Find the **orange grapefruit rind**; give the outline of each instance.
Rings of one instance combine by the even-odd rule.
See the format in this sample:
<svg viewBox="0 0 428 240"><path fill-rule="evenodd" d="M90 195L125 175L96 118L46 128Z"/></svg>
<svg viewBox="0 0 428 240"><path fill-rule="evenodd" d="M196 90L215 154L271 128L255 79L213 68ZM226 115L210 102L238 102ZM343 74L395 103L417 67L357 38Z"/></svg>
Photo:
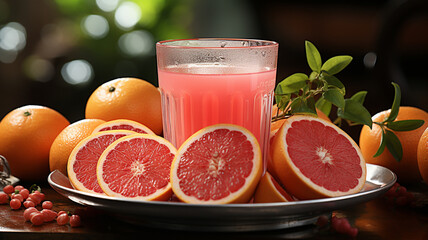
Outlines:
<svg viewBox="0 0 428 240"><path fill-rule="evenodd" d="M102 131L106 131L102 129L109 128L111 128L115 126L122 125L127 125L137 129L143 130L146 134L149 134L156 135L151 129L144 125L138 122L132 120L124 119L119 119L115 120L111 120L101 124L94 129L92 133L96 133Z"/></svg>
<svg viewBox="0 0 428 240"><path fill-rule="evenodd" d="M297 198L302 200L309 199L316 199L321 198L342 196L359 192L364 187L366 176L366 167L364 159L358 146L352 138L341 129L332 123L322 119L314 117L302 115L296 115L289 118L280 129L276 135L272 145L273 149L272 148L273 166L278 178L290 194ZM317 121L336 130L338 134L344 136L351 144L360 159L360 164L362 173L358 180L358 184L347 192L339 191L332 191L316 184L303 174L299 168L293 163L287 150L287 144L285 140L287 132L290 128L292 123L301 120L312 120Z"/></svg>
<svg viewBox="0 0 428 240"><path fill-rule="evenodd" d="M281 202L285 202L294 201L293 197L291 196L280 186L269 172L266 172L262 177L256 189L253 202L256 203L262 203Z"/></svg>
<svg viewBox="0 0 428 240"><path fill-rule="evenodd" d="M136 134L135 132L126 130L111 130L109 131L104 131L89 135L78 143L73 150L70 155L67 164L67 169L68 175L70 182L75 189L86 192L91 193L99 194L103 194L104 193L99 193L85 187L84 184L77 179L77 175L73 168L73 166L76 160L76 156L79 151L90 141L94 139L104 135L117 134L125 134L129 135Z"/></svg>
<svg viewBox="0 0 428 240"><path fill-rule="evenodd" d="M253 195L262 174L263 166L262 156L259 144L254 135L248 130L240 126L231 124L218 124L209 126L200 130L187 139L180 147L172 163L170 180L171 178L172 188L174 193L179 200L186 203L201 204L217 204L240 203L245 203L249 202ZM193 196L186 195L180 188L180 180L177 174L181 159L183 155L187 150L191 144L205 134L218 129L225 129L242 132L251 144L254 152L253 164L250 176L246 178L243 187L234 193L230 193L227 197L217 200L201 200Z"/></svg>
<svg viewBox="0 0 428 240"><path fill-rule="evenodd" d="M171 143L165 139L156 135L146 134L138 134L129 135L117 140L108 146L100 157L97 166L97 179L100 186L106 195L113 197L123 198L127 198L145 201L166 201L170 199L173 194L170 181L162 188L157 189L155 192L147 196L143 196L129 197L122 194L114 191L110 188L108 183L104 181L103 176L104 172L103 167L104 162L106 161L106 157L110 152L116 148L118 144L137 138L152 139L164 145L168 148L171 153L175 155L177 151L175 147Z"/></svg>

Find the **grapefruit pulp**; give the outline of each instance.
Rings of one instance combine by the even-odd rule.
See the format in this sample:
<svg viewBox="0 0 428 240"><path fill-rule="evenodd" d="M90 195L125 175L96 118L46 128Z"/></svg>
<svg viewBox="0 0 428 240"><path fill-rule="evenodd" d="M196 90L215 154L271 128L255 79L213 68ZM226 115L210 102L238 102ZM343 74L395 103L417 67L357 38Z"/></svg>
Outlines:
<svg viewBox="0 0 428 240"><path fill-rule="evenodd" d="M217 204L234 203L244 203L249 201L253 195L258 182L261 176L263 167L261 151L256 138L246 129L237 125L225 124L218 124L204 128L197 132L184 142L178 151L171 168L171 176L172 188L175 194L181 201L189 203Z"/></svg>
<svg viewBox="0 0 428 240"><path fill-rule="evenodd" d="M280 181L291 195L301 200L340 196L359 192L364 185L366 176L366 167L364 159L358 146L349 135L332 123L319 118L302 115L296 115L289 118L282 126L277 133L272 144L272 160L274 169Z"/></svg>
<svg viewBox="0 0 428 240"><path fill-rule="evenodd" d="M87 137L78 143L71 153L67 165L67 170L70 181L74 188L83 191L93 193L98 193L102 194L103 192L99 185L98 185L96 173L96 167L100 156L107 147L116 140L127 135L136 134L135 132L124 130L115 130L111 131L106 131L94 134Z"/></svg>
<svg viewBox="0 0 428 240"><path fill-rule="evenodd" d="M151 134L155 135L155 133L146 126L138 122L130 120L124 119L117 119L119 120L114 120L106 122L100 125L93 130L93 133L100 132L100 131L117 130L128 130L144 134Z"/></svg>
<svg viewBox="0 0 428 240"><path fill-rule="evenodd" d="M148 201L153 200L157 200L161 201L170 199L172 193L170 179L170 174L171 164L176 152L175 147L165 139L156 135L142 134L134 134L117 140L110 145L103 153L99 159L96 170L98 182L104 192L110 196L131 198Z"/></svg>

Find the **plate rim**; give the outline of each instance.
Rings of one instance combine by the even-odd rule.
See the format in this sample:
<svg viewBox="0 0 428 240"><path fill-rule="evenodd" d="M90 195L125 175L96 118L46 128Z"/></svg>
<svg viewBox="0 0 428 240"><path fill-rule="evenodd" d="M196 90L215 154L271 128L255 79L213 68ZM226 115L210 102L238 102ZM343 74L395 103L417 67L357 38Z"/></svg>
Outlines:
<svg viewBox="0 0 428 240"><path fill-rule="evenodd" d="M317 203L321 203L341 201L352 199L369 195L378 192L383 188L385 191L391 187L397 180L396 174L387 168L378 165L370 164L366 164L367 168L380 168L392 175L392 181L381 186L375 183L371 183L379 187L365 191L361 191L357 193L342 196L309 200L301 200L289 202L260 203L244 203L222 204L194 204L181 202L161 201L146 201L134 199L120 198L100 195L81 191L58 184L52 180L52 175L57 174L56 172L63 175L68 179L64 174L57 170L51 172L48 177L48 183L58 192L55 188L58 188L66 192L70 192L76 195L81 195L88 197L110 201L125 202L133 203L131 204L139 203L151 205L163 205L170 206L170 205L187 207L198 208L210 208L214 207L221 208L228 208L232 207L237 208L253 208L276 207L280 207L302 205L307 205Z"/></svg>

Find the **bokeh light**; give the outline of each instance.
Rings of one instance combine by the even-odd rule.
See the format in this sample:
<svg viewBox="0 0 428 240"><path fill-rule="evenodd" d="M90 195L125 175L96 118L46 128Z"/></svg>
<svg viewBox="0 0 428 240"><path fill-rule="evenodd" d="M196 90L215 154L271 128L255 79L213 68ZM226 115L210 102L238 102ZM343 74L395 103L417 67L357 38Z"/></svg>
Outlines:
<svg viewBox="0 0 428 240"><path fill-rule="evenodd" d="M140 19L141 17L141 10L140 8L136 3L132 2L124 2L120 4L115 13L115 21L118 26L119 27L125 29L130 29L136 25Z"/></svg>
<svg viewBox="0 0 428 240"><path fill-rule="evenodd" d="M154 54L154 45L155 45L153 36L149 32L142 30L138 30L129 33L123 34L119 39L118 43L120 48L123 53L129 56L142 56L147 55Z"/></svg>
<svg viewBox="0 0 428 240"><path fill-rule="evenodd" d="M24 48L26 44L26 31L24 27L20 24L16 22L11 22L3 26L0 30L0 61L4 63L11 63L16 59L18 52Z"/></svg>
<svg viewBox="0 0 428 240"><path fill-rule="evenodd" d="M106 12L110 12L115 10L118 5L119 1L120 0L96 0L96 3L98 7L102 10Z"/></svg>
<svg viewBox="0 0 428 240"><path fill-rule="evenodd" d="M24 64L24 70L26 75L33 80L39 82L47 82L52 79L55 69L53 63L48 60L40 58L36 56L31 56L26 59L26 60Z"/></svg>
<svg viewBox="0 0 428 240"><path fill-rule="evenodd" d="M95 39L100 39L104 37L108 34L109 30L109 25L107 20L103 17L99 15L89 15L82 20L82 28L86 34L90 36Z"/></svg>
<svg viewBox="0 0 428 240"><path fill-rule="evenodd" d="M84 60L74 60L65 64L64 65L61 70L61 74L65 81L70 84L75 85L79 85L87 83L91 80L92 80L94 76L93 69L91 65L88 61Z"/></svg>

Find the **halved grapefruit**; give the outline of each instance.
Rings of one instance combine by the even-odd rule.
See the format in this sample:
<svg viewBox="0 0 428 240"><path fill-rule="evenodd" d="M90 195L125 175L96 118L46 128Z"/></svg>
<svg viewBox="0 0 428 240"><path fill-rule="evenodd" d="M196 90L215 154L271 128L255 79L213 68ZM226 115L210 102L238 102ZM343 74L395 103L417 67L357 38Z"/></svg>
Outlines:
<svg viewBox="0 0 428 240"><path fill-rule="evenodd" d="M144 125L138 122L126 119L120 119L116 120L108 121L100 125L93 130L93 133L100 132L100 131L117 130L128 130L144 134L150 134L155 135L155 134L151 129Z"/></svg>
<svg viewBox="0 0 428 240"><path fill-rule="evenodd" d="M171 164L176 153L175 147L165 139L156 135L142 134L134 134L136 135L127 136L116 141L109 146L103 153L99 159L96 170L98 182L104 192L110 196L131 198L148 201L164 201L170 199L172 193L170 179L170 174Z"/></svg>
<svg viewBox="0 0 428 240"><path fill-rule="evenodd" d="M116 140L125 136L135 134L135 132L126 130L114 130L110 131L105 131L90 135L79 142L70 154L67 165L67 170L70 181L74 188L86 192L104 194L98 183L96 173L96 167L100 156L107 147Z"/></svg>
<svg viewBox="0 0 428 240"><path fill-rule="evenodd" d="M256 189L254 196L253 202L256 203L260 203L281 202L285 202L294 201L293 197L288 194L283 188L272 176L269 172L266 172L261 179Z"/></svg>
<svg viewBox="0 0 428 240"><path fill-rule="evenodd" d="M277 133L273 141L272 148L272 160L274 169L280 181L290 194L300 199L315 199L319 198L340 196L359 192L362 188L365 182L366 174L366 167L364 159L358 146L348 134L332 123L319 118L302 115L296 115L289 118L282 126Z"/></svg>
<svg viewBox="0 0 428 240"><path fill-rule="evenodd" d="M260 147L254 135L246 129L237 125L225 124L218 124L204 128L197 132L184 142L178 151L171 168L171 176L172 188L175 194L181 201L189 203L215 204L236 203L244 203L249 201L253 195L254 191L261 176L263 167L262 158Z"/></svg>

